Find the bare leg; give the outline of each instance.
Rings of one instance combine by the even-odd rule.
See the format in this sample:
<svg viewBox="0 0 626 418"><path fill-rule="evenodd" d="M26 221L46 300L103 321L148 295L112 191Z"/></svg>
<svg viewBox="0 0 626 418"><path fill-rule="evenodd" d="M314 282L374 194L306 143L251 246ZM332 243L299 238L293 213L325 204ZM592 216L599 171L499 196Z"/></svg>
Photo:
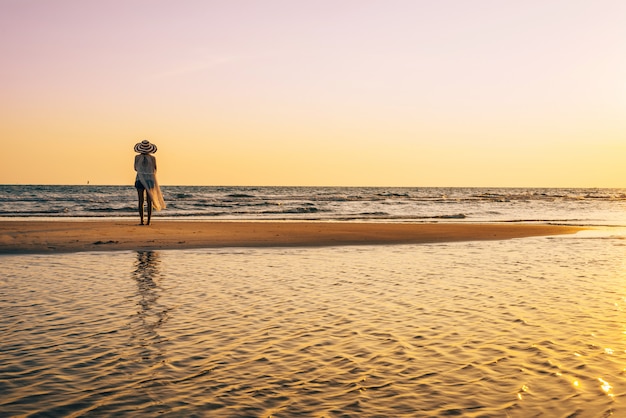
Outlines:
<svg viewBox="0 0 626 418"><path fill-rule="evenodd" d="M151 197L147 191L146 190L147 206L147 225L150 225L151 218L152 212L152 201Z"/></svg>
<svg viewBox="0 0 626 418"><path fill-rule="evenodd" d="M140 189L138 189L138 209L140 217L141 223L140 221L140 225L144 225L144 212L143 208L144 204L144 190Z"/></svg>

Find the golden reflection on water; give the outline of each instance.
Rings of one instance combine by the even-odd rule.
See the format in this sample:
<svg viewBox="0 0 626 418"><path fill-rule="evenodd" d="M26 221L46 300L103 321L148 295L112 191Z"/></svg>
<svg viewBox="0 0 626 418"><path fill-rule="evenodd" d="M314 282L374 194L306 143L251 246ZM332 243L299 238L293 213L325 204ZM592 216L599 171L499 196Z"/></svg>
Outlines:
<svg viewBox="0 0 626 418"><path fill-rule="evenodd" d="M142 307L142 311L145 312L149 310L151 305L158 299L158 295L154 293L154 289L157 285L155 280L157 280L160 273L159 266L160 261L158 252L153 251L137 251L137 259L135 263L135 268L133 272L133 277L136 281L141 298L140 305Z"/></svg>
<svg viewBox="0 0 626 418"><path fill-rule="evenodd" d="M160 260L159 253L154 251L138 251L133 277L136 282L140 299L138 303L140 309L137 314L146 330L152 333L156 333L158 328L160 327L167 316L167 310L154 310L160 296L159 287L157 283L160 275Z"/></svg>
<svg viewBox="0 0 626 418"><path fill-rule="evenodd" d="M607 381L601 378L598 378L599 383L600 381L601 386L600 386L602 390L607 396L611 397L615 396L611 393L611 391L613 388Z"/></svg>
<svg viewBox="0 0 626 418"><path fill-rule="evenodd" d="M141 358L145 361L165 361L165 356L161 343L163 339L158 330L167 322L169 309L158 303L161 296L162 289L160 285L161 277L160 262L160 254L155 251L138 251L132 276L136 284L137 310L131 319L132 328L130 349L141 350Z"/></svg>
<svg viewBox="0 0 626 418"><path fill-rule="evenodd" d="M0 324L5 349L0 352L0 373L11 384L0 381L0 415L58 415L230 416L279 417L302 416L348 417L493 416L626 416L626 329L623 309L626 278L621 257L626 256L626 246L599 245L600 240L539 240L366 248L157 251L3 258L3 269L12 274L0 290L0 304L13 301Z"/></svg>

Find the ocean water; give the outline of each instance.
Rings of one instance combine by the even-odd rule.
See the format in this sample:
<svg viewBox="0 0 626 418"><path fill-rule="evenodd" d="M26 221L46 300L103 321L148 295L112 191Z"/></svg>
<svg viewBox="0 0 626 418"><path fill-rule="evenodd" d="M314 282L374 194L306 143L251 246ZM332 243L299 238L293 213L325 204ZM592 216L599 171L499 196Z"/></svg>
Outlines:
<svg viewBox="0 0 626 418"><path fill-rule="evenodd" d="M496 241L403 245L97 252L35 255L0 255L0 416L308 417L421 417L444 416L483 417L626 417L626 191L617 189L455 189L163 187L169 207L154 219L303 219L408 222L534 222L597 226L594 230L569 235ZM134 218L135 190L125 186L0 186L0 219Z"/></svg>
<svg viewBox="0 0 626 418"><path fill-rule="evenodd" d="M508 188L405 188L331 187L245 187L163 186L162 190L168 206L166 210L156 213L154 217L226 220L254 220L265 219L355 221L406 221L417 222L432 221L481 222L485 221L508 222L549 222L586 225L626 225L626 189L548 189ZM127 218L136 217L137 194L132 186L38 186L0 185L0 218L42 217L47 218Z"/></svg>
<svg viewBox="0 0 626 418"><path fill-rule="evenodd" d="M626 235L621 228L573 235L494 241L413 245L309 248L214 249L0 256L0 336L0 416L34 416L387 417L457 416L472 417L589 417L624 416L626 409Z"/></svg>

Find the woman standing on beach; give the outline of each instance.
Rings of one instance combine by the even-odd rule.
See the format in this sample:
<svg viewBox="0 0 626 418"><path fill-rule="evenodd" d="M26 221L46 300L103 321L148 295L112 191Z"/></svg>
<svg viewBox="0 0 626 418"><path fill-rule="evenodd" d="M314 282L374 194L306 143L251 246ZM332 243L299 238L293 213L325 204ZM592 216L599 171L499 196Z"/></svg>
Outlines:
<svg viewBox="0 0 626 418"><path fill-rule="evenodd" d="M161 191L156 178L156 159L152 154L157 151L157 145L150 143L147 139L135 145L134 150L140 154L135 156L134 168L137 173L135 184L138 194L139 203L138 208L141 221L141 225L144 225L144 191L147 202L147 225L149 225L151 220L152 208L160 210L166 207Z"/></svg>

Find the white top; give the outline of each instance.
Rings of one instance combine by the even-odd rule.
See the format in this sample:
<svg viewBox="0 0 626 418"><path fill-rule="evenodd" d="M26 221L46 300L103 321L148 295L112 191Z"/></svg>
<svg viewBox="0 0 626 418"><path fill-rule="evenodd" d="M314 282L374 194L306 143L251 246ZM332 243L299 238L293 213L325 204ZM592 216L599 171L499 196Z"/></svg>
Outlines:
<svg viewBox="0 0 626 418"><path fill-rule="evenodd" d="M139 154L135 156L134 168L137 172L136 180L141 182L151 199L154 209L159 210L164 209L166 206L159 186L156 177L156 160L154 156L149 154Z"/></svg>
<svg viewBox="0 0 626 418"><path fill-rule="evenodd" d="M156 161L155 157L149 154L138 154L135 158L135 162L134 166L135 170L139 173L150 174L156 174Z"/></svg>

